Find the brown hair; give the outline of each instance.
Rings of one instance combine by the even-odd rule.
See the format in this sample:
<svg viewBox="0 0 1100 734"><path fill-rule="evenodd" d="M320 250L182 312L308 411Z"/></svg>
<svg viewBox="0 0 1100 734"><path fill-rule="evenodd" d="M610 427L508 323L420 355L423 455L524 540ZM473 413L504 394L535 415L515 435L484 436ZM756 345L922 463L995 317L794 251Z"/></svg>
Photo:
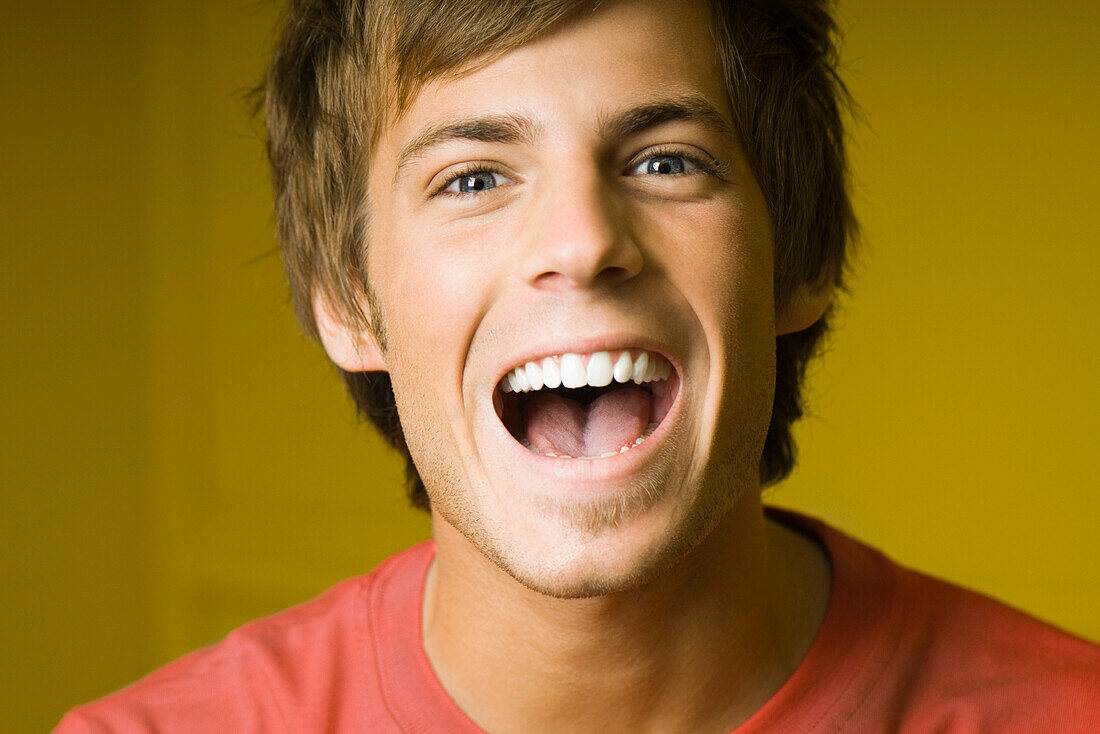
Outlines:
<svg viewBox="0 0 1100 734"><path fill-rule="evenodd" d="M372 324L384 350L385 338L364 265L369 216L365 202L365 179L374 142L388 119L399 113L426 81L499 56L551 30L565 19L599 5L591 0L292 0L265 82L265 108L280 246L299 320L312 337L319 336L311 304L314 291L323 293L341 320L359 329ZM857 229L848 195L842 115L850 99L837 73L836 27L827 0L710 0L712 31L723 65L737 132L769 208L775 241L775 300L778 308L804 283L842 285L847 249ZM759 471L763 485L788 476L796 461L791 426L803 413L800 382L827 329L828 314L806 330L777 337L777 375L772 415ZM359 410L406 459L411 503L427 510L429 498L406 446L388 374L379 372L340 373Z"/></svg>

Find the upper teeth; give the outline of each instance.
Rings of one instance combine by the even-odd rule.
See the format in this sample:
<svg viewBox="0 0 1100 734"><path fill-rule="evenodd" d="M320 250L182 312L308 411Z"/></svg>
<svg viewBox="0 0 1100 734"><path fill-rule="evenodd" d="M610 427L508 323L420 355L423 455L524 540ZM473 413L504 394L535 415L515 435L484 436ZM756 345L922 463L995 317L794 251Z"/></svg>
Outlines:
<svg viewBox="0 0 1100 734"><path fill-rule="evenodd" d="M550 356L518 366L506 374L502 382L504 392L526 392L558 387L577 388L586 386L603 387L613 382L624 383L632 380L636 384L666 379L671 375L671 364L661 356L642 350L624 350L614 352L602 351L587 355L572 353Z"/></svg>

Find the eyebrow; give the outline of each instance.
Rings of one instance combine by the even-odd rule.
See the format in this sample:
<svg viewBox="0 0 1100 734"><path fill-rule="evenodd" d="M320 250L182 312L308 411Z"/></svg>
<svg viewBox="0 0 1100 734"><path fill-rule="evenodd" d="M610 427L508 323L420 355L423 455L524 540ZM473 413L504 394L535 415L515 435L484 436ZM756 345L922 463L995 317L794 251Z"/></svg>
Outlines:
<svg viewBox="0 0 1100 734"><path fill-rule="evenodd" d="M733 126L722 113L703 97L694 95L688 95L646 103L611 116L601 121L601 135L605 140L626 138L667 122L680 121L698 124L712 132L722 135L734 135Z"/></svg>
<svg viewBox="0 0 1100 734"><path fill-rule="evenodd" d="M420 132L404 146L398 156L394 180L397 180L405 169L428 149L453 140L468 140L482 142L507 144L533 141L539 130L531 121L524 118L508 115L490 116L431 124Z"/></svg>
<svg viewBox="0 0 1100 734"><path fill-rule="evenodd" d="M398 180L406 168L428 149L453 140L466 140L501 144L530 143L538 136L541 130L538 125L526 118L512 115L491 115L482 117L440 122L427 126L403 147L398 155L394 180ZM722 113L703 97L694 94L649 102L602 118L599 125L603 141L627 138L667 122L680 121L699 124L706 129L721 135L734 135L733 126Z"/></svg>

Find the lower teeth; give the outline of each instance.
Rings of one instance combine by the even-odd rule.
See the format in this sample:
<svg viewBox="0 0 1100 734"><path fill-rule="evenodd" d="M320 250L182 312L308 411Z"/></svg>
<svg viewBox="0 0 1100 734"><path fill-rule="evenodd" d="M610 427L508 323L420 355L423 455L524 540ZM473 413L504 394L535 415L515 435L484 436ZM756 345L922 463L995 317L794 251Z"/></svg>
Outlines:
<svg viewBox="0 0 1100 734"><path fill-rule="evenodd" d="M643 443L656 429L659 424L655 422L649 424L643 434L637 438L634 442L628 445L624 445L617 450L606 452L598 456L593 456L575 457L565 454L559 454L548 450L544 451L532 446L529 440L525 436L520 442L524 447L533 452L540 455L552 458L569 459L579 458L585 460L590 460L602 458L608 458L625 452Z"/></svg>

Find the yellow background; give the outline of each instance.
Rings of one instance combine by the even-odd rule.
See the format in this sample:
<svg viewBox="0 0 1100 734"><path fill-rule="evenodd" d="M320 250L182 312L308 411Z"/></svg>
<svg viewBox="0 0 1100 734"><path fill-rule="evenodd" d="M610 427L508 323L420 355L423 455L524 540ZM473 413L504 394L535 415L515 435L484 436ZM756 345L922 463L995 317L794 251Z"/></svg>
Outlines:
<svg viewBox="0 0 1100 734"><path fill-rule="evenodd" d="M68 707L111 690L250 619L307 598L427 534L427 523L403 504L399 465L355 419L331 368L295 330L273 244L268 188L257 125L248 120L240 92L257 79L273 36L275 8L248 0L97 1L0 4L2 254L0 300L4 339L0 516L3 580L0 730L45 731ZM815 512L907 563L979 588L1089 637L1100 639L1100 502L1097 491L1100 223L1097 4L1080 0L897 3L849 0L840 14L847 33L847 78L866 112L867 125L854 130L855 196L867 236L840 331L812 379L814 418L801 427L802 466L789 484L769 493L770 501Z"/></svg>

